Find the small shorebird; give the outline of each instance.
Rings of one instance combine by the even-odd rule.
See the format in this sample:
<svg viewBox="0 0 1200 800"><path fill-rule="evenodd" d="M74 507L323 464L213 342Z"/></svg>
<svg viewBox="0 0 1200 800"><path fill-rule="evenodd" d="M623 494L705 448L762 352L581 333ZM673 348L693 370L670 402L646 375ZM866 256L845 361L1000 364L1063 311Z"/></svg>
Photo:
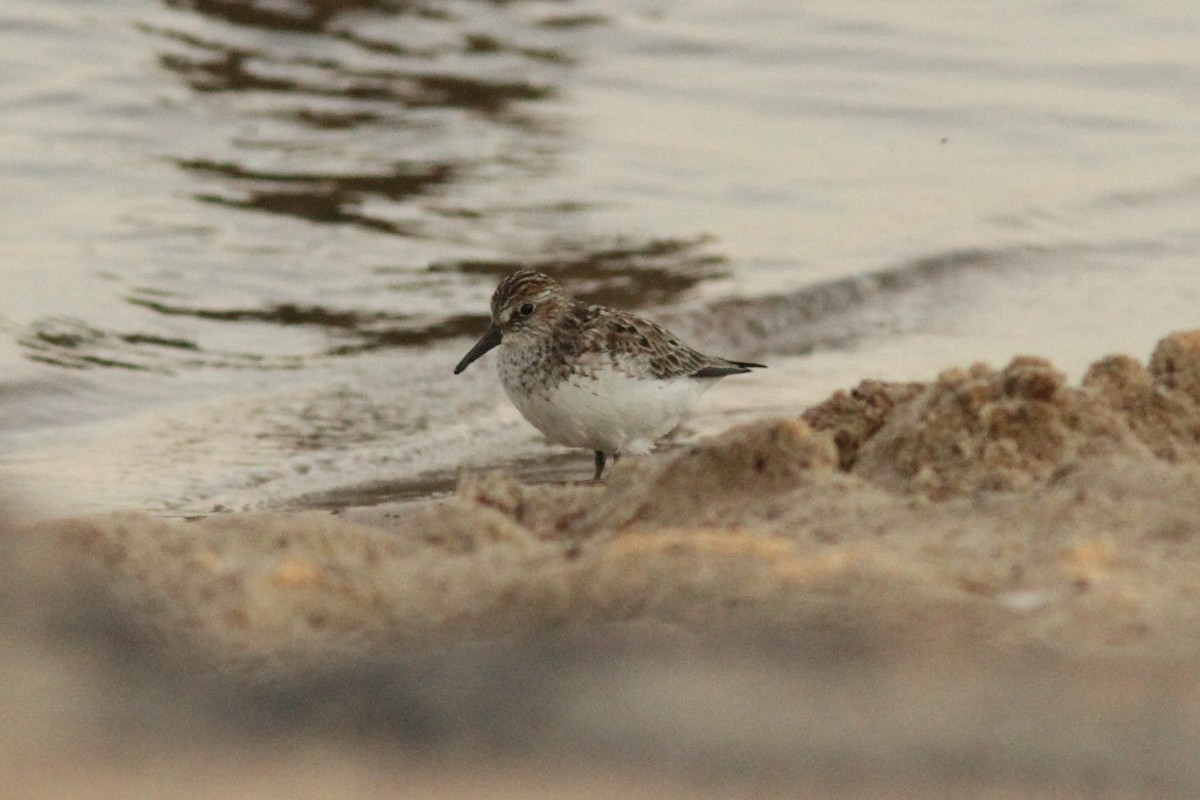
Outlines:
<svg viewBox="0 0 1200 800"><path fill-rule="evenodd" d="M499 346L498 373L507 395L523 416L552 442L595 451L595 481L601 477L608 455L616 462L623 453L649 453L657 439L672 430L705 390L727 375L745 373L765 365L707 356L685 345L661 326L626 312L586 303L569 296L557 282L539 271L520 270L501 280L491 299L491 325L453 370L457 375L490 350Z"/></svg>

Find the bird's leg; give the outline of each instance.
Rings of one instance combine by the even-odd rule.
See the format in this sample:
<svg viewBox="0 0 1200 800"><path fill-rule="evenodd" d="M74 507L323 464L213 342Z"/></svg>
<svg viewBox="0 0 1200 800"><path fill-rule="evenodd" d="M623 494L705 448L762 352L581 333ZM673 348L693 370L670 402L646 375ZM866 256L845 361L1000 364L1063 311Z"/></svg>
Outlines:
<svg viewBox="0 0 1200 800"><path fill-rule="evenodd" d="M606 457L604 452L596 449L595 454L595 472L593 480L596 481L600 480L606 461Z"/></svg>

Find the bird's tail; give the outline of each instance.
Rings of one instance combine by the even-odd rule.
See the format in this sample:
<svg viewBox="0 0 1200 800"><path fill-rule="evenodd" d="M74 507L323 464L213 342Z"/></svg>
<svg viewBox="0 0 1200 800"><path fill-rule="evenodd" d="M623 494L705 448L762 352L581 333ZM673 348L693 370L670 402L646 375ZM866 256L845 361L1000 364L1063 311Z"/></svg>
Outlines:
<svg viewBox="0 0 1200 800"><path fill-rule="evenodd" d="M746 373L757 368L766 368L765 365L751 362L726 361L720 364L703 367L689 377L698 378L717 378L729 375Z"/></svg>

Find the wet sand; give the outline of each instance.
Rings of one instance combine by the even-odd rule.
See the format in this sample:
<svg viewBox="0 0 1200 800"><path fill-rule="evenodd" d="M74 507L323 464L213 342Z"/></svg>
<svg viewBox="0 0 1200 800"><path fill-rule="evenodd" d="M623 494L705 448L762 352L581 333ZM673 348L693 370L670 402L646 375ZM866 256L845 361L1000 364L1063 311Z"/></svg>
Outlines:
<svg viewBox="0 0 1200 800"><path fill-rule="evenodd" d="M416 504L169 520L134 511L17 525L4 542L4 711L11 724L0 741L21 795L304 796L331 791L397 796L567 796L1040 797L1195 796L1200 787L1200 677L1193 665L1200 650L1200 330L1165 337L1146 365L1126 355L1104 358L1074 387L1047 361L1023 357L1000 369L979 365L950 369L928 384L863 383L793 417L760 420L666 454L622 461L601 485L531 485L502 472L463 475L452 497Z"/></svg>

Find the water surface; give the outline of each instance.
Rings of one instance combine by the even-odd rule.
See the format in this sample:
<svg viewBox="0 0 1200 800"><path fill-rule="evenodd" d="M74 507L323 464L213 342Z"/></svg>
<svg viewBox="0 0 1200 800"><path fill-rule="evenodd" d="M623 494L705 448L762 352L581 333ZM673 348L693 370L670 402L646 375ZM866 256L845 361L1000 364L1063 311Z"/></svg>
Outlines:
<svg viewBox="0 0 1200 800"><path fill-rule="evenodd" d="M5 471L66 509L136 505L177 514L421 494L449 486L457 469L511 464L533 476L587 468L588 456L547 447L502 399L488 358L457 378L450 370L486 322L487 297L500 276L522 264L547 269L584 297L656 315L704 348L771 363L771 370L710 392L682 434L696 435L760 413L790 413L864 377L928 378L944 367L1028 352L1049 356L1074 375L1111 350L1144 358L1161 334L1198 323L1200 243L1200 9L1186 2L1078 4L824 3L353 2L212 0L66 2L13 0L0 12L3 208L0 225L5 290L0 297L0 443Z"/></svg>

